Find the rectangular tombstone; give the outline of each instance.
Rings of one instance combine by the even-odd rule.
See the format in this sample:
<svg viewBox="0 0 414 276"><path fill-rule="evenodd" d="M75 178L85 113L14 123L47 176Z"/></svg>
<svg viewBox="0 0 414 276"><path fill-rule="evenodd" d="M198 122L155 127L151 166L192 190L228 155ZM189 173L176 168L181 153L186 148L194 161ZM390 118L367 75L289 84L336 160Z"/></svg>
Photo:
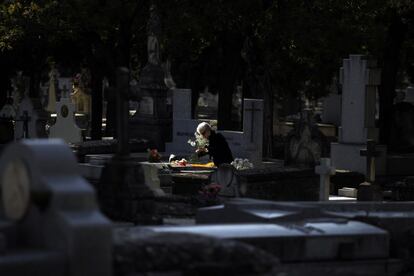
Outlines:
<svg viewBox="0 0 414 276"><path fill-rule="evenodd" d="M248 158L253 164L257 165L261 164L262 160L263 136L263 100L257 99L244 99L243 114L243 132L231 131L224 130L219 132L223 134L228 142L234 158Z"/></svg>
<svg viewBox="0 0 414 276"><path fill-rule="evenodd" d="M189 226L168 227L158 226L144 228L154 232L161 233L185 233L208 236L223 239L232 239L248 243L263 249L272 253L283 262L298 261L332 260L345 259L363 259L388 258L388 242L389 238L387 232L377 227L365 223L354 221L338 222L326 220L322 222L308 222L308 221L286 225L282 224L253 224L249 223L241 224L224 224Z"/></svg>

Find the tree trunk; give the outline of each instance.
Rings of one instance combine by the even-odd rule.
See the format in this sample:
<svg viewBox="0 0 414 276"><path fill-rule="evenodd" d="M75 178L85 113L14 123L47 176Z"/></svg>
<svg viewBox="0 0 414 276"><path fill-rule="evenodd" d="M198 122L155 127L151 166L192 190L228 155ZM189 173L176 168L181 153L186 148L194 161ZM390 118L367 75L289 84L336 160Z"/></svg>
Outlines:
<svg viewBox="0 0 414 276"><path fill-rule="evenodd" d="M102 136L102 104L103 100L102 93L102 83L103 77L101 73L95 67L91 72L91 85L92 103L91 126L91 140L101 140Z"/></svg>
<svg viewBox="0 0 414 276"><path fill-rule="evenodd" d="M224 64L222 64L222 69L219 78L219 89L218 112L218 129L224 130L225 129L233 129L231 117L232 113L232 98L240 71L242 60L240 52L241 52L243 42L242 38L239 34L229 33L225 33L223 36L224 45L222 46L223 50Z"/></svg>
<svg viewBox="0 0 414 276"><path fill-rule="evenodd" d="M397 79L397 75L400 63L400 56L403 42L404 42L407 30L407 26L402 21L400 16L394 11L392 17L390 27L389 27L385 43L384 56L382 67L381 80L381 84L379 88L379 97L380 109L379 116L380 138L380 142L386 145L390 145L390 131L392 124L393 108L393 104Z"/></svg>

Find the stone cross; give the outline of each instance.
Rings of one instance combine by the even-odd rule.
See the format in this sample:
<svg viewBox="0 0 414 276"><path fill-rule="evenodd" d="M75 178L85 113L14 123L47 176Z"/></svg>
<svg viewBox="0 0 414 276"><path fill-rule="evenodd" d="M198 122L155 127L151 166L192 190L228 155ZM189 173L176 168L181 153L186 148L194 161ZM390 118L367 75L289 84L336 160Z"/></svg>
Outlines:
<svg viewBox="0 0 414 276"><path fill-rule="evenodd" d="M261 109L255 108L255 104L253 101L251 104L251 107L246 109L246 111L247 111L251 112L252 116L251 114L251 121L250 138L250 142L253 143L254 129L254 116L255 112L260 111L261 111Z"/></svg>
<svg viewBox="0 0 414 276"><path fill-rule="evenodd" d="M366 156L366 181L372 183L376 182L375 181L375 157L377 157L380 155L380 151L376 151L376 144L374 140L368 139L366 145L366 149L361 149L360 151L360 155L362 156Z"/></svg>
<svg viewBox="0 0 414 276"><path fill-rule="evenodd" d="M330 188L330 176L335 174L335 169L332 165L331 167L331 162L330 158L320 158L320 165L315 167L315 173L316 173L320 175L320 187L319 200L321 201L325 201L329 200Z"/></svg>

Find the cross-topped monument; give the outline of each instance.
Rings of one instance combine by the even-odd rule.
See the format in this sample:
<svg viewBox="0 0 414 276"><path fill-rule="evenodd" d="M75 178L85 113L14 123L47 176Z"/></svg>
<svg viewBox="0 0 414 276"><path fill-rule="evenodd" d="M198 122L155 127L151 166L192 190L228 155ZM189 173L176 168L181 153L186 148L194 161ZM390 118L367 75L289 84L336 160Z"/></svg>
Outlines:
<svg viewBox="0 0 414 276"><path fill-rule="evenodd" d="M76 124L74 116L75 110L75 104L71 102L71 101L68 95L68 90L66 86L63 87L62 95L60 101L56 103L56 112L57 114L56 123L50 127L50 133L49 137L54 138L59 138L64 139L68 143L74 143L82 141L82 131Z"/></svg>
<svg viewBox="0 0 414 276"><path fill-rule="evenodd" d="M341 128L339 128L338 143L331 143L331 157L333 165L337 168L359 172L367 175L366 167L364 158L360 154L360 150L365 147L367 139L378 141L378 130L375 126L376 102L377 88L380 83L381 70L377 66L376 62L361 55L350 55L349 58L343 60L343 66L340 71L340 79L342 86ZM385 159L386 145L378 145L375 149L382 152L381 157L377 159L376 166L377 173L384 174L386 170Z"/></svg>
<svg viewBox="0 0 414 276"><path fill-rule="evenodd" d="M329 200L330 190L330 176L335 174L335 169L331 164L331 160L328 158L320 158L320 165L316 166L315 169L315 173L319 174L320 176L320 185L319 200L321 201L325 201Z"/></svg>

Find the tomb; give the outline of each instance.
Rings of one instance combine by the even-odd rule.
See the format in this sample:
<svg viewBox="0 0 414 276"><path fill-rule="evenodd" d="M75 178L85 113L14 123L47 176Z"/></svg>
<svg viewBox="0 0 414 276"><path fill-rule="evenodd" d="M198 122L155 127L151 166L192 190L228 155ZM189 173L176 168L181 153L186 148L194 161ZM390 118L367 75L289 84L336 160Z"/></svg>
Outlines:
<svg viewBox="0 0 414 276"><path fill-rule="evenodd" d="M0 275L6 275L108 275L112 275L112 234L111 223L100 213L93 188L78 174L76 160L67 145L61 140L53 139L49 140L25 140L12 144L5 149L0 159L0 179L1 183L0 216Z"/></svg>

